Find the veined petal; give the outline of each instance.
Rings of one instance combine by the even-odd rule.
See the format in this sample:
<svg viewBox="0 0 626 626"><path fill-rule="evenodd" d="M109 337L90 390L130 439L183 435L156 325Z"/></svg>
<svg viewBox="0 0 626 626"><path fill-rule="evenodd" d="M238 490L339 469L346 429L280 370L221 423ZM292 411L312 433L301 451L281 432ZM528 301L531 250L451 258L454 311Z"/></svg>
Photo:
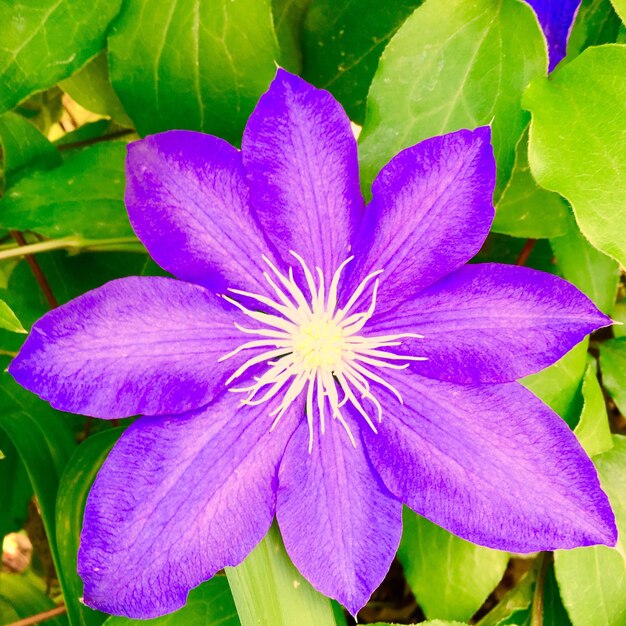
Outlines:
<svg viewBox="0 0 626 626"><path fill-rule="evenodd" d="M532 7L536 14L547 41L549 56L549 72L566 56L568 39L582 0L525 0Z"/></svg>
<svg viewBox="0 0 626 626"><path fill-rule="evenodd" d="M388 379L403 396L403 406L387 393L379 395L384 417L378 435L362 430L372 463L391 492L418 513L464 539L493 548L516 552L529 552L601 544L614 545L617 531L609 501L600 487L595 468L566 424L555 413L519 384L458 386L405 373L389 372Z"/></svg>
<svg viewBox="0 0 626 626"><path fill-rule="evenodd" d="M287 442L303 413L302 405L294 405L279 427L270 433L272 419L268 415L268 407L239 407L239 395L226 392L213 404L202 410L182 415L140 418L124 433L101 468L87 500L78 561L79 572L85 584L84 599L88 606L113 614L145 619L173 611L183 605L190 590L225 566L234 566L240 563L268 531L274 515L277 467Z"/></svg>
<svg viewBox="0 0 626 626"><path fill-rule="evenodd" d="M10 364L9 371L20 384L51 403L56 409L110 419L142 414L179 413L202 406L222 391L225 381L235 368L252 354L237 355L224 363L218 360L242 343L241 334L233 325L233 321L247 319L212 293L197 285L160 277L130 277L116 280L87 293L48 313L36 323L17 357Z"/></svg>
<svg viewBox="0 0 626 626"><path fill-rule="evenodd" d="M342 425L329 417L324 434L317 432L312 451L308 455L309 435L307 424L301 424L288 445L279 470L279 487L277 495L277 518L287 552L298 569L320 592L337 600L354 615L362 608L388 571L399 544L401 533L401 505L388 491L377 476L366 457L361 438L357 435L354 448ZM355 423L353 431L359 430Z"/></svg>
<svg viewBox="0 0 626 626"><path fill-rule="evenodd" d="M192 131L169 131L129 144L126 166L127 184L125 200L132 226L154 260L177 277L206 286L215 291L223 291L229 286L266 294L267 285L262 276L265 267L261 255L272 256L258 224L249 209L250 198L239 151L222 139Z"/></svg>
<svg viewBox="0 0 626 626"><path fill-rule="evenodd" d="M372 191L373 199L366 211L355 245L354 285L372 271L383 269L377 303L378 313L394 308L437 280L460 267L477 253L488 234L494 215L492 197L495 181L495 164L488 126L473 131L463 130L426 140L401 152L383 168L373 184Z"/></svg>
<svg viewBox="0 0 626 626"><path fill-rule="evenodd" d="M245 129L242 144L243 159L251 189L253 205L268 237L285 259L291 259L289 252L293 250L302 256L309 267L321 266L327 282L349 254L351 236L362 215L363 203L359 186L356 143L346 114L330 93L315 88L298 77L279 69L267 93L262 96Z"/></svg>
<svg viewBox="0 0 626 626"><path fill-rule="evenodd" d="M428 359L412 363L413 371L423 376L460 383L497 383L513 381L540 370L555 362L588 334L612 321L573 285L555 276L527 268L496 264L466 265L418 294L415 299L372 319L367 327L373 335L412 331L422 335L424 339L403 341L396 351L400 354L418 354Z"/></svg>

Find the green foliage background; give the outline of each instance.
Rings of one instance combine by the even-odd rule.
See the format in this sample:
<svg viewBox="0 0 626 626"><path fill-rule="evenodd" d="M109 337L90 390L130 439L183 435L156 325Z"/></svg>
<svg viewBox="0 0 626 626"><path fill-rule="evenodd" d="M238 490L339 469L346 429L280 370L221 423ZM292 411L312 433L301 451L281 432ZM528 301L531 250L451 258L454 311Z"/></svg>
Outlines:
<svg viewBox="0 0 626 626"><path fill-rule="evenodd" d="M123 203L125 143L147 134L178 127L216 134L238 145L247 118L280 64L333 93L360 129L360 157L365 195L377 171L396 152L423 139L462 128L491 123L498 166L494 230L476 260L524 264L561 275L579 287L617 321L626 322L624 267L626 263L626 37L624 0L582 0L565 60L547 77L547 47L533 11L521 0L78 0L6 0L0 3L0 127L2 194L0 201L0 358L6 367L33 322L50 308L119 276L159 273L130 228ZM431 626L469 622L485 626L626 626L626 326L616 326L580 344L555 365L522 381L566 420L596 464L622 533L617 548L595 547L539 555L529 562L468 543L405 510L405 531L398 556L405 578L391 578L360 617L361 622L430 620ZM60 413L19 387L3 372L0 386L0 537L26 528L36 548L33 563L25 573L0 573L0 625L64 604L68 612L46 623L76 626L123 626L136 622L91 611L80 602L82 587L75 566L83 504L98 467L124 428ZM159 625L346 624L341 610L311 589L287 560L275 528L242 566L195 589L183 610L152 622Z"/></svg>

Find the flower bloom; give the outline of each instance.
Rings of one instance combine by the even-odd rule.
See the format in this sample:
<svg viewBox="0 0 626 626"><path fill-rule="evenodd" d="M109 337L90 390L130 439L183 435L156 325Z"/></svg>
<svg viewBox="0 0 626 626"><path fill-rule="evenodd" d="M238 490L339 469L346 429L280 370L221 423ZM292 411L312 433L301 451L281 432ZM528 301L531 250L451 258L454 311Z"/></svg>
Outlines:
<svg viewBox="0 0 626 626"><path fill-rule="evenodd" d="M515 380L553 363L591 331L611 321L567 281L531 269L493 264L465 265L479 250L492 225L495 166L488 127L436 137L401 152L383 168L373 185L371 202L365 210L359 187L356 144L345 113L331 95L280 69L247 123L240 152L219 138L186 131L166 132L129 144L126 200L131 223L154 259L177 278L133 277L116 280L49 313L38 321L10 370L16 380L62 410L104 418L143 415L126 430L101 469L87 500L79 559L86 604L110 613L146 618L172 611L184 604L188 591L223 567L239 564L266 533L276 515L289 557L312 585L356 614L385 576L400 540L402 503L461 537L493 548L522 552L616 542L614 518L593 466L565 422Z"/></svg>

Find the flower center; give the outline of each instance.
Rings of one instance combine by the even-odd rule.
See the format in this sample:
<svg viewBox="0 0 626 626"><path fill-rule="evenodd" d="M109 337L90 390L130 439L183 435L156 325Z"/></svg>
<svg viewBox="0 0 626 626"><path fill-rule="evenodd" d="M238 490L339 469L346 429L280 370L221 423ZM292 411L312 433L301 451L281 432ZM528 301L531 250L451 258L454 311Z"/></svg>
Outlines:
<svg viewBox="0 0 626 626"><path fill-rule="evenodd" d="M338 307L337 293L342 271L353 256L343 262L335 273L327 290L321 269L316 267L317 281L303 259L292 251L302 268L308 290L306 295L295 280L293 267L286 277L264 256L272 275L265 272L264 277L276 295L276 299L236 289L228 289L233 293L255 300L272 312L254 311L228 296L222 296L257 323L253 329L234 324L243 333L253 338L219 360L224 361L244 350L263 349L261 353L249 359L231 375L227 384L239 378L251 367L265 363L266 369L250 386L230 388L230 391L247 394L242 405L259 405L281 394L281 402L272 414L275 418L273 428L295 400L304 394L310 437L308 451L312 449L315 413L319 417L320 431L324 434L326 417L337 419L344 427L353 445L356 441L344 417L347 404L362 417L373 431L377 432L371 413L376 413L379 423L382 419L382 407L375 394L377 388L383 387L392 392L401 404L402 398L399 392L381 376L381 369L405 369L413 361L425 358L395 354L388 350L401 344L401 339L423 337L412 332L393 335L371 335L363 328L374 313L381 270L369 274L359 285L343 307ZM369 288L372 300L366 310L358 311L360 299Z"/></svg>

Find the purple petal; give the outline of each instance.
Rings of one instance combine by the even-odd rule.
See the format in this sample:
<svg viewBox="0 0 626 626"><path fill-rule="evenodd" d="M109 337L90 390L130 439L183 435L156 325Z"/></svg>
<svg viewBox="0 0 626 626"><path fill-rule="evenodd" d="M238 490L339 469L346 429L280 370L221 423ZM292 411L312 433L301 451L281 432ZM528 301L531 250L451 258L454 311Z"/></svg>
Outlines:
<svg viewBox="0 0 626 626"><path fill-rule="evenodd" d="M580 4L582 0L525 0L532 7L536 14L547 41L549 56L549 71L553 70L556 65L566 56L567 44Z"/></svg>
<svg viewBox="0 0 626 626"><path fill-rule="evenodd" d="M262 96L245 129L242 145L243 159L249 178L254 206L267 235L285 259L293 260L288 254L292 250L301 255L310 267L320 266L328 280L348 255L352 233L362 215L363 203L359 186L356 143L346 114L330 93L313 87L300 78L280 69L267 93Z"/></svg>
<svg viewBox="0 0 626 626"><path fill-rule="evenodd" d="M223 362L218 360L247 340L233 325L241 316L220 298L200 286L160 277L130 277L113 281L46 314L35 325L20 352L8 369L18 383L37 394L60 410L111 419L140 414L180 413L204 405L223 389L225 380L245 360L254 354L247 351Z"/></svg>
<svg viewBox="0 0 626 626"><path fill-rule="evenodd" d="M463 267L421 292L414 300L371 320L368 324L372 334L397 334L409 331L423 335L424 339L406 340L395 352L427 357L426 361L413 362L413 372L424 376L459 383L510 382L545 368L560 358L587 335L600 327L610 325L611 321L581 292L571 284L555 276L522 267L493 264L482 264Z"/></svg>
<svg viewBox="0 0 626 626"><path fill-rule="evenodd" d="M177 277L206 286L218 292L230 286L263 294L269 289L261 274L267 269L261 258L263 254L271 256L259 226L249 209L249 193L239 151L220 138L188 131L168 131L130 144L128 148L126 203L131 223L136 233L157 263Z"/></svg>
<svg viewBox="0 0 626 626"><path fill-rule="evenodd" d="M238 565L268 531L274 515L277 467L287 442L302 414L302 405L294 405L275 430L270 432L272 420L268 415L271 405L240 408L241 394L225 393L217 402L200 411L172 417L164 416L141 418L127 430L109 455L98 475L87 500L78 562L79 572L85 584L84 599L88 606L113 614L144 619L171 612L184 604L188 591L224 567Z"/></svg>
<svg viewBox="0 0 626 626"><path fill-rule="evenodd" d="M492 198L495 181L495 161L490 143L490 128L482 127L473 131L463 130L427 140L401 152L382 169L372 186L373 199L367 209L355 246L357 257L354 278L360 279L370 272L382 269L377 307L378 312L394 308L440 278L460 267L476 254L484 242L494 217Z"/></svg>
<svg viewBox="0 0 626 626"><path fill-rule="evenodd" d="M320 592L337 600L355 616L384 578L395 555L401 536L401 504L391 496L375 473L366 457L359 436L355 449L341 425L334 419L327 425L325 434L316 436L311 454L308 453L309 435L307 424L302 423L287 447L279 472L279 487L277 497L277 517L287 552L298 569Z"/></svg>
<svg viewBox="0 0 626 626"><path fill-rule="evenodd" d="M555 413L519 384L459 386L394 371L386 377L402 395L404 404L388 394L379 395L383 409L383 420L378 435L365 431L366 444L373 464L392 493L417 512L464 539L493 548L516 552L529 552L601 544L614 545L617 532L608 499L600 487L595 468L566 424Z"/></svg>

